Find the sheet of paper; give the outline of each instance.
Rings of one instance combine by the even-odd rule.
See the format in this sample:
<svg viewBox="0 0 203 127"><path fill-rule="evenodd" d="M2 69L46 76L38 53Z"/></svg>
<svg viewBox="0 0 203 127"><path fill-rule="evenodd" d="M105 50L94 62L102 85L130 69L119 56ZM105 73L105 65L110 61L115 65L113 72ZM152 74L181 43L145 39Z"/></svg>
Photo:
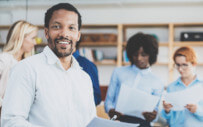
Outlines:
<svg viewBox="0 0 203 127"><path fill-rule="evenodd" d="M109 120L97 117L96 117L86 126L89 127L137 127L140 125L138 124L133 124L127 123L116 121Z"/></svg>
<svg viewBox="0 0 203 127"><path fill-rule="evenodd" d="M179 110L184 110L186 105L189 104L196 104L201 100L203 99L203 86L201 85L198 85L194 86L188 89L179 91L178 92L166 93L164 97L165 102L168 103L172 104L173 106L172 110L178 111Z"/></svg>
<svg viewBox="0 0 203 127"><path fill-rule="evenodd" d="M152 112L155 108L160 98L160 97L149 94L143 91L136 88L137 87L131 87L127 85L123 84L122 83L121 88L119 94L119 95L116 107L116 111L118 111L126 115L136 116L141 118L145 118L142 116L142 112L148 111L146 112Z"/></svg>

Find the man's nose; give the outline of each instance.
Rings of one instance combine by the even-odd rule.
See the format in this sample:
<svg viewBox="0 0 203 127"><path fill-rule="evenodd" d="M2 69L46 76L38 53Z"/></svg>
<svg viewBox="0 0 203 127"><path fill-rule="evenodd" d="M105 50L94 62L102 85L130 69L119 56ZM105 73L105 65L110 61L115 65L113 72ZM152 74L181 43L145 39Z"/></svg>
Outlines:
<svg viewBox="0 0 203 127"><path fill-rule="evenodd" d="M65 38L69 36L70 32L68 29L64 28L62 30L61 28L60 35L61 36Z"/></svg>

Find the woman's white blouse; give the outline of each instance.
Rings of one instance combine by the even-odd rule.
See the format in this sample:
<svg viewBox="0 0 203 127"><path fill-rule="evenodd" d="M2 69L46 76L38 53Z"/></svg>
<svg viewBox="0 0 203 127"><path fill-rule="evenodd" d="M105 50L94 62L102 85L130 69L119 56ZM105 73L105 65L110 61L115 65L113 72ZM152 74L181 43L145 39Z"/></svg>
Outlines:
<svg viewBox="0 0 203 127"><path fill-rule="evenodd" d="M5 53L1 53L0 56L0 108L2 105L3 98L5 91L7 82L9 75L10 70L18 61L15 59L14 59L13 55L12 55L8 53L4 52Z"/></svg>

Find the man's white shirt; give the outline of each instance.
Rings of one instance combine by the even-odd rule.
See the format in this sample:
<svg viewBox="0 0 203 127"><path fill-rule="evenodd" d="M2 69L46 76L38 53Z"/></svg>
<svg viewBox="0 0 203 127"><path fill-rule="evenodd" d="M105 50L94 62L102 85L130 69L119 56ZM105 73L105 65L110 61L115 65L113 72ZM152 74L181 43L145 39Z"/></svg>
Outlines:
<svg viewBox="0 0 203 127"><path fill-rule="evenodd" d="M3 104L3 108L1 120L2 127L85 127L96 115L96 111L93 96L93 92L92 83L90 78L87 73L82 70L77 62L73 56L72 61L71 67L67 70L64 69L57 56L53 53L51 49L47 46L41 54L35 55L24 60L18 63L12 70L9 78L8 85L5 96Z"/></svg>

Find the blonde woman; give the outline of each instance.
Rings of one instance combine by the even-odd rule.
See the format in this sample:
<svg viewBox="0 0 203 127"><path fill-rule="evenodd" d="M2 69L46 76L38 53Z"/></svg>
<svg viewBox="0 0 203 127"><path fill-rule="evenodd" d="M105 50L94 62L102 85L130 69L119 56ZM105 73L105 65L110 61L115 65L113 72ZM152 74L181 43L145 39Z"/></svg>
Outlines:
<svg viewBox="0 0 203 127"><path fill-rule="evenodd" d="M1 107L4 94L6 87L7 82L9 74L9 72L12 66L13 66L19 61L32 54L31 53L31 52L35 44L36 44L35 39L37 35L38 28L35 26L25 21L20 20L20 21L15 22L10 28L7 36L6 45L4 48L3 53L0 54L0 109Z"/></svg>
<svg viewBox="0 0 203 127"><path fill-rule="evenodd" d="M197 60L195 51L190 47L182 47L178 49L175 51L173 58L177 71L180 73L180 77L175 81L168 86L167 91L168 92L175 92L183 90L192 88L193 86L202 85L203 82L198 77L195 72L195 69L197 64ZM179 111L175 111L170 108L174 107L169 103L163 102L163 106L162 115L167 121L170 127L202 127L203 125L203 101L201 101L197 104L188 104L186 105L184 110Z"/></svg>

